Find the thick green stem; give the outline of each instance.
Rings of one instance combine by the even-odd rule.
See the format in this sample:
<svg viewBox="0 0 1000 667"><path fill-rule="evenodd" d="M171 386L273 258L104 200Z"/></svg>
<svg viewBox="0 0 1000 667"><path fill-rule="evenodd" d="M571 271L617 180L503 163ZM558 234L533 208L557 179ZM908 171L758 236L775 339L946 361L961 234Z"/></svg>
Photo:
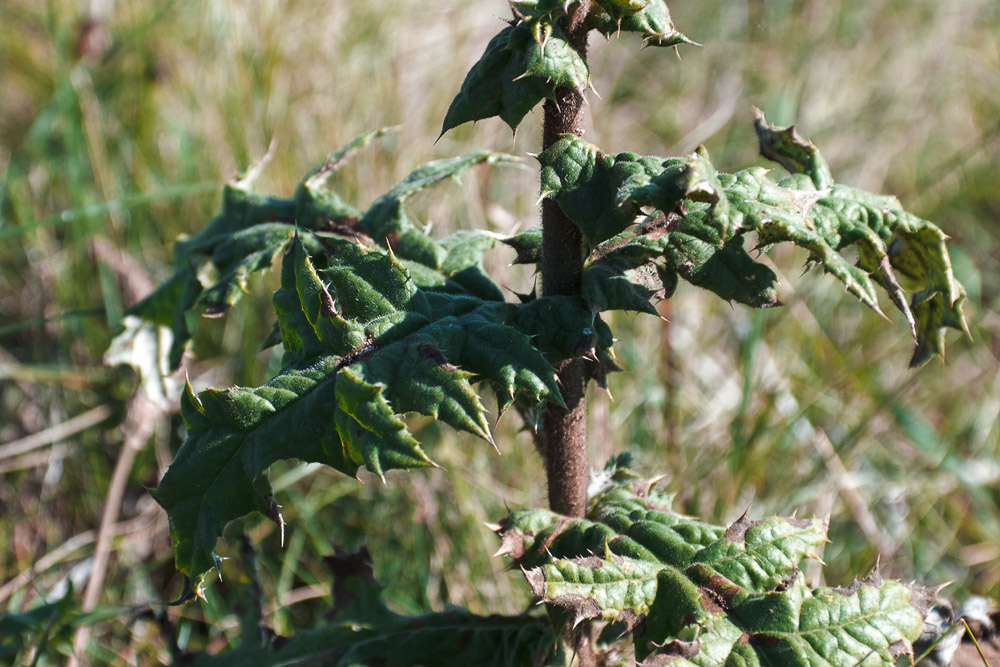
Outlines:
<svg viewBox="0 0 1000 667"><path fill-rule="evenodd" d="M571 359L560 365L557 372L566 408L551 405L543 415L542 428L545 446L549 501L551 510L570 516L583 517L586 511L588 471L586 444L585 362L580 359ZM584 256L583 240L579 229L552 200L544 200L542 207L543 243L541 269L543 295L579 295ZM582 90L558 89L556 101L547 100L544 105L543 149L548 148L564 134L571 133L581 137L584 101ZM570 43L586 58L587 50L587 30L585 23L590 3L586 0L577 5L569 17L566 33Z"/></svg>

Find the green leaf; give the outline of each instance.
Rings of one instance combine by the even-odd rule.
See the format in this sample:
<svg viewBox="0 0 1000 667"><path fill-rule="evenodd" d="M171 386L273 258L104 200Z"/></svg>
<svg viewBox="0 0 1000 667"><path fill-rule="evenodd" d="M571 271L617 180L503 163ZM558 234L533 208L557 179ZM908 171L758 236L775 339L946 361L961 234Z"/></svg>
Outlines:
<svg viewBox="0 0 1000 667"><path fill-rule="evenodd" d="M792 174L804 174L808 176L817 190L822 190L833 184L833 178L828 165L814 144L799 135L795 126L781 128L768 124L761 109L754 108L755 126L760 145L760 151L762 156L778 163Z"/></svg>
<svg viewBox="0 0 1000 667"><path fill-rule="evenodd" d="M336 173L357 151L394 130L396 128L381 128L361 135L332 153L322 165L309 174L299 185L294 196L296 220L299 226L308 229L320 229L339 232L346 235L357 232L357 225L360 219L361 212L342 200L334 189Z"/></svg>
<svg viewBox="0 0 1000 667"><path fill-rule="evenodd" d="M357 150L387 133L390 129L384 128L360 136L331 155L326 162L302 181L292 199L261 195L250 190L266 163L267 158L251 165L245 172L224 186L221 212L196 235L180 241L175 245L175 272L151 294L129 308L125 313L172 329L173 341L169 357L170 367L177 368L196 328L200 316L219 317L235 305L246 291L249 276L270 269L274 259L297 230L312 252L319 249L319 240L306 230L322 230L342 234L355 234L360 213L340 199L331 189L335 172ZM202 284L199 276L208 277L207 284Z"/></svg>
<svg viewBox="0 0 1000 667"><path fill-rule="evenodd" d="M827 588L807 589L800 574L788 589L748 601L733 611L732 616L748 637L748 643L754 650L756 661L749 664L769 665L774 664L802 665L819 664L842 665L893 665L900 655L912 655L912 641L919 636L931 591L884 579L876 571L865 580L845 589Z"/></svg>
<svg viewBox="0 0 1000 667"><path fill-rule="evenodd" d="M561 87L583 90L589 83L589 71L585 60L568 42L560 27L548 20L537 19L517 23L503 29L489 43L479 61L472 67L451 104L443 122L442 134L466 122L498 116L515 131L525 115L544 99L555 99L555 91Z"/></svg>
<svg viewBox="0 0 1000 667"><path fill-rule="evenodd" d="M664 159L653 156L640 156L633 153L604 154L596 147L573 135L564 135L561 139L537 156L541 169L542 196L553 199L564 213L579 227L592 247L622 231L633 222L640 212L638 207L630 198L633 191L650 183L653 176L662 172Z"/></svg>
<svg viewBox="0 0 1000 667"><path fill-rule="evenodd" d="M399 257L417 262L435 270L441 270L450 251L434 241L413 222L406 212L405 203L409 197L446 179L458 176L468 168L479 164L520 163L517 157L489 151L480 151L461 156L433 161L419 167L374 202L361 219L360 228L379 243L392 248Z"/></svg>
<svg viewBox="0 0 1000 667"><path fill-rule="evenodd" d="M933 224L904 211L897 199L831 183L825 162L813 146L790 128L783 130L769 126L759 114L758 125L763 153L797 172L777 183L769 179L767 169L751 168L732 174L718 173L703 148L684 158L644 157L626 153L611 156L569 134L537 157L542 165L542 189L579 228L591 245L590 276L584 278L587 298L598 308L654 311L648 301L669 293L672 273L730 300L756 307L778 306L775 273L746 254L743 235L754 232L761 252L778 243L790 242L808 251L808 264L820 264L863 303L882 315L876 287L881 287L909 324L917 345L910 365L919 365L935 354L943 355L945 326L968 332L962 308L966 292L954 277L943 232ZM842 254L850 245L858 249L855 264ZM640 224L631 224L643 212L648 215ZM905 289L914 292L908 302Z"/></svg>
<svg viewBox="0 0 1000 667"><path fill-rule="evenodd" d="M738 235L727 243L723 243L715 226L705 224L705 207L682 216L674 214L652 218L600 245L594 256L609 252L636 267L655 267L663 282L665 288L671 284L670 274L679 275L692 284L714 292L726 301L735 301L752 307L765 308L780 305L776 289L777 278L767 266L753 260L745 250L743 238Z"/></svg>
<svg viewBox="0 0 1000 667"><path fill-rule="evenodd" d="M317 270L304 243L297 236L283 258L281 287L273 297L284 349L283 370L263 387L202 390L197 396L188 386L181 405L189 436L153 496L167 511L179 569L190 575L200 593L206 572L215 564L214 546L226 523L255 510L277 519L277 511L265 473L274 461L290 458L323 463L352 476L363 466L382 478L387 470L433 465L400 416L410 412L427 415L492 442L486 411L472 382L488 381L503 407L517 396L529 401L562 401L551 364L569 356L548 339L542 348L530 339L540 318L572 323L593 315L575 302L562 299L537 299L524 307L457 294L426 292L417 286L394 254L342 239L326 238L316 259L326 265ZM480 240L465 238L449 243L444 266L460 267L477 258Z"/></svg>
<svg viewBox="0 0 1000 667"><path fill-rule="evenodd" d="M502 243L512 248L516 251L516 258L512 263L513 265L524 264L537 264L541 261L542 239L543 235L541 226L537 226L528 229L521 233L500 239Z"/></svg>
<svg viewBox="0 0 1000 667"><path fill-rule="evenodd" d="M247 283L252 274L262 272L272 266L274 258L280 253L295 231L294 226L283 223L262 223L247 229L235 232L225 237L216 245L211 258L211 264L217 275L213 284L203 289L193 305L200 308L206 317L221 317L247 292Z"/></svg>
<svg viewBox="0 0 1000 667"><path fill-rule="evenodd" d="M616 622L636 638L636 654L644 665L700 665L740 664L755 665L891 665L896 656L912 652L911 644L920 634L924 615L935 592L882 579L877 573L847 589L808 589L798 569L803 558L818 558L817 548L826 542L826 520L771 517L752 521L745 515L725 529L671 513L668 498L627 474L619 462L607 469L603 487L596 492L587 519L569 519L541 510L513 511L499 527L501 550L521 567L534 594L546 603L566 609L573 625L595 617Z"/></svg>
<svg viewBox="0 0 1000 667"><path fill-rule="evenodd" d="M675 272L653 262L648 262L636 266L616 252L589 263L583 270L581 290L585 299L598 311L615 310L627 310L657 314L656 309L651 302L652 299L659 300L670 298L676 288L678 276Z"/></svg>
<svg viewBox="0 0 1000 667"><path fill-rule="evenodd" d="M442 263L441 270L451 284L457 284L466 293L485 300L504 301L504 295L500 288L485 273L482 264L484 253L496 245L497 239L495 235L483 231L461 230L442 240L440 245L447 253Z"/></svg>
<svg viewBox="0 0 1000 667"><path fill-rule="evenodd" d="M608 37L621 32L638 32L643 38L643 46L676 46L682 44L698 45L675 29L665 0L597 0L597 5L604 11L595 11L591 18L591 23L602 33Z"/></svg>

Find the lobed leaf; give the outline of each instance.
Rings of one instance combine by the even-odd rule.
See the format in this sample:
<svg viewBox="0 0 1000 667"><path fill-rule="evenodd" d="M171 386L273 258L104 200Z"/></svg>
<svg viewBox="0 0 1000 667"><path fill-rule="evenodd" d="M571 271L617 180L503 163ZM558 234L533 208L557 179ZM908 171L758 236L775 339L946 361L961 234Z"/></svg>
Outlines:
<svg viewBox="0 0 1000 667"><path fill-rule="evenodd" d="M489 151L480 151L461 156L432 161L417 168L387 192L375 200L360 220L360 229L379 243L392 248L402 258L415 261L434 270L442 270L449 254L449 249L437 243L416 226L406 212L405 205L407 198L448 178L456 178L465 170L478 164L517 163L517 157Z"/></svg>
<svg viewBox="0 0 1000 667"><path fill-rule="evenodd" d="M644 46L655 46L664 47L685 44L698 45L675 29L665 0L597 0L598 10L592 13L591 22L601 33L608 37L621 32L635 32L642 36Z"/></svg>
<svg viewBox="0 0 1000 667"><path fill-rule="evenodd" d="M766 125L762 115L757 118L763 154L797 172L779 182L773 182L764 168L751 168L732 174L718 173L703 148L684 158L643 157L628 153L609 155L569 134L538 156L542 167L542 190L582 231L592 250L584 270L585 294L597 309L654 310L649 301L670 295L674 274L721 297L758 308L779 305L774 272L746 253L743 235L754 232L761 252L778 243L789 242L807 250L809 264L820 264L863 303L882 315L876 287L881 287L909 324L917 345L910 365L919 365L935 354L943 355L945 326L968 332L962 308L966 293L953 274L943 232L933 224L904 211L897 199L831 183L827 165L814 147L790 128L782 130ZM857 249L857 262L850 262L842 252L851 245ZM642 213L650 213L641 223L632 224ZM905 290L914 292L908 302Z"/></svg>
<svg viewBox="0 0 1000 667"><path fill-rule="evenodd" d="M551 21L551 11L557 3L516 3L515 17L520 10L522 18L500 31L489 43L480 59L470 70L446 114L442 127L442 134L463 123L498 116L515 131L525 115L544 99L555 99L555 91L561 87L581 90L589 85L589 71L585 59L570 45L558 24Z"/></svg>
<svg viewBox="0 0 1000 667"><path fill-rule="evenodd" d="M406 267L391 253L339 238L324 237L315 257L297 236L283 257L280 288L273 297L284 354L282 371L263 387L194 392L188 387L181 405L189 436L153 496L168 512L178 568L190 575L200 593L206 572L215 565L214 546L227 523L254 510L278 518L265 473L274 461L290 458L323 463L352 476L362 467L384 478L387 470L433 465L400 415L411 412L427 415L492 442L486 411L473 384L488 381L503 409L517 396L531 402L562 401L551 364L572 355L574 346L551 335L552 322L594 327L594 315L577 298L542 298L520 307L463 294L427 291L416 284ZM484 239L475 236L454 238L445 245L444 271L477 262Z"/></svg>
<svg viewBox="0 0 1000 667"><path fill-rule="evenodd" d="M197 234L177 242L175 249L175 270L171 277L144 299L130 307L125 313L172 329L173 341L169 356L170 368L177 368L201 317L218 317L227 312L245 293L249 276L267 270L295 232L299 232L302 242L317 250L319 243L312 233L317 230L345 231L358 221L360 212L342 201L331 189L334 174L355 151L387 133L389 129L383 128L360 136L332 154L324 164L304 179L290 199L261 195L252 191L252 185L262 170L266 159L252 165L242 174L224 186L221 212ZM199 276L212 276L204 285Z"/></svg>
<svg viewBox="0 0 1000 667"><path fill-rule="evenodd" d="M541 195L555 200L563 212L574 221L584 234L591 247L619 233L632 223L640 212L638 207L629 200L632 191L650 182L653 176L661 172L664 159L653 156L640 156L633 153L604 154L596 147L573 135L564 135L561 139L537 156L541 169Z"/></svg>
<svg viewBox="0 0 1000 667"><path fill-rule="evenodd" d="M538 264L541 258L542 242L542 229L539 225L528 229L521 233L500 239L502 243L514 249L516 253L516 258L512 263L513 265L524 264Z"/></svg>
<svg viewBox="0 0 1000 667"><path fill-rule="evenodd" d="M934 591L884 580L876 573L846 589L808 589L798 567L803 558L818 558L817 548L826 541L827 521L772 517L752 521L745 515L728 527L713 526L671 513L668 499L645 484L629 479L618 466L593 500L587 519L568 519L543 510L513 511L499 527L503 553L515 559L537 597L566 610L573 626L589 618L613 621L636 638L636 654L642 665L891 665L901 654L910 654Z"/></svg>

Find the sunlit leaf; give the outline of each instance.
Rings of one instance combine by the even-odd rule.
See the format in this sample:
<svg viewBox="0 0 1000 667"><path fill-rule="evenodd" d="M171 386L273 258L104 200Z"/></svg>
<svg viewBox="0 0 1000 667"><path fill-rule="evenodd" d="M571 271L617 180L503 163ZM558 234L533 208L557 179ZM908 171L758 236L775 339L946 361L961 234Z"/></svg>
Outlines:
<svg viewBox="0 0 1000 667"><path fill-rule="evenodd" d="M585 308L578 315L573 301L538 299L520 309L502 302L477 299L466 294L425 293L391 253L342 239L324 239L323 269L316 269L302 241L294 240L283 258L281 288L273 295L284 352L284 369L262 388L209 389L195 395L189 386L181 405L189 436L154 495L168 513L179 569L191 575L199 588L215 560L215 543L227 523L252 511L276 516L265 471L276 461L289 458L323 463L352 476L362 467L382 477L387 470L432 465L401 416L409 411L435 417L457 429L491 440L486 411L472 382L487 380L503 406L515 398L561 403L552 363L573 354L555 340L538 343L535 327L549 327L544 318L572 321L574 317L593 318ZM470 260L457 242L448 256L461 266Z"/></svg>
<svg viewBox="0 0 1000 667"><path fill-rule="evenodd" d="M846 589L808 588L799 570L802 558L818 558L818 549L826 540L826 520L772 517L752 521L745 515L728 527L713 526L671 512L668 498L619 469L592 500L587 519L568 519L543 510L514 511L500 526L501 551L521 567L535 595L546 603L565 608L573 625L592 618L612 621L634 636L641 665L757 665L890 665L899 655L910 654L934 591L884 580L876 573Z"/></svg>
<svg viewBox="0 0 1000 667"><path fill-rule="evenodd" d="M525 115L544 99L555 99L555 91L561 87L581 90L589 85L589 72L586 61L568 42L559 25L543 19L520 21L503 29L489 43L480 59L470 70L446 114L442 128L443 133L466 122L498 116L515 130ZM540 3L531 3L533 9Z"/></svg>

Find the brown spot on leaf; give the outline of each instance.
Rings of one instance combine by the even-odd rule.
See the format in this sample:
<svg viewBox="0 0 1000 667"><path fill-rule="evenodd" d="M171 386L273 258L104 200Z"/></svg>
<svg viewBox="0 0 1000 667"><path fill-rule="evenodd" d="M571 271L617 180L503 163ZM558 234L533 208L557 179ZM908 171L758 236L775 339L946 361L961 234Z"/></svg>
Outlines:
<svg viewBox="0 0 1000 667"><path fill-rule="evenodd" d="M334 300L325 286L321 285L320 297L321 301L321 317L330 317L336 314Z"/></svg>
<svg viewBox="0 0 1000 667"><path fill-rule="evenodd" d="M626 632L632 632L635 637L642 636L645 632L645 615L637 615L632 608L627 608L620 611L614 622L624 625Z"/></svg>
<svg viewBox="0 0 1000 667"><path fill-rule="evenodd" d="M374 244L374 240L360 229L360 219L356 216L345 216L336 220L331 218L324 220L317 231L329 232L344 237L355 240L364 244L370 245Z"/></svg>
<svg viewBox="0 0 1000 667"><path fill-rule="evenodd" d="M554 599L548 600L548 602L561 606L569 611L572 618L571 627L575 627L582 621L600 616L601 610L599 606L594 600L578 595L573 594L560 596Z"/></svg>
<svg viewBox="0 0 1000 667"><path fill-rule="evenodd" d="M572 559L569 561L578 566L589 569L598 569L603 565L604 561L600 558L596 556L590 556L588 557L583 557Z"/></svg>
<svg viewBox="0 0 1000 667"><path fill-rule="evenodd" d="M852 582L850 586L846 587L836 587L832 588L833 591L845 597L853 595L856 592L861 588L862 584L856 577Z"/></svg>
<svg viewBox="0 0 1000 667"><path fill-rule="evenodd" d="M901 639L893 642L888 646L888 650L891 657L895 659L903 655L908 655L912 653L911 647L906 641Z"/></svg>
<svg viewBox="0 0 1000 667"><path fill-rule="evenodd" d="M657 649L641 663L641 667L658 667L671 664L672 662L683 659L686 660L695 657L698 653L700 649L700 642L697 640L687 642L679 640L672 640Z"/></svg>
<svg viewBox="0 0 1000 667"><path fill-rule="evenodd" d="M339 359L335 364L338 369L344 368L354 363L366 360L381 348L381 345L377 342L372 334L368 333L363 343L352 350Z"/></svg>
<svg viewBox="0 0 1000 667"><path fill-rule="evenodd" d="M501 535L501 544L500 548L495 555L507 555L516 561L520 560L524 555L526 551L526 545L524 536L515 530L507 529Z"/></svg>
<svg viewBox="0 0 1000 667"><path fill-rule="evenodd" d="M714 571L704 564L697 563L690 566L685 570L685 574L698 585L703 607L713 613L731 610L735 603L736 598L743 589L724 576Z"/></svg>
<svg viewBox="0 0 1000 667"><path fill-rule="evenodd" d="M544 597L544 590L545 578L543 568L538 567L530 570L524 570L523 573L534 595L538 597Z"/></svg>
<svg viewBox="0 0 1000 667"><path fill-rule="evenodd" d="M789 574L778 583L775 589L776 592L782 592L788 589L794 582L800 571L797 565Z"/></svg>
<svg viewBox="0 0 1000 667"><path fill-rule="evenodd" d="M444 356L441 350L435 346L429 343L422 343L417 346L417 353L423 358L432 359L438 367L450 372L457 370L457 366L450 364Z"/></svg>
<svg viewBox="0 0 1000 667"><path fill-rule="evenodd" d="M738 520L728 527L724 534L725 539L731 542L738 543L744 542L746 532L751 528L762 523L763 519L754 520L750 520L748 516L749 512L749 507Z"/></svg>
<svg viewBox="0 0 1000 667"><path fill-rule="evenodd" d="M701 600L701 604L704 609L710 613L722 613L726 611L717 598L709 591L703 588L699 588L698 590Z"/></svg>
<svg viewBox="0 0 1000 667"><path fill-rule="evenodd" d="M657 217L643 224L641 230L643 235L652 240L658 239L667 234L675 228L682 218L679 214L671 212L669 215L665 215L661 212Z"/></svg>

